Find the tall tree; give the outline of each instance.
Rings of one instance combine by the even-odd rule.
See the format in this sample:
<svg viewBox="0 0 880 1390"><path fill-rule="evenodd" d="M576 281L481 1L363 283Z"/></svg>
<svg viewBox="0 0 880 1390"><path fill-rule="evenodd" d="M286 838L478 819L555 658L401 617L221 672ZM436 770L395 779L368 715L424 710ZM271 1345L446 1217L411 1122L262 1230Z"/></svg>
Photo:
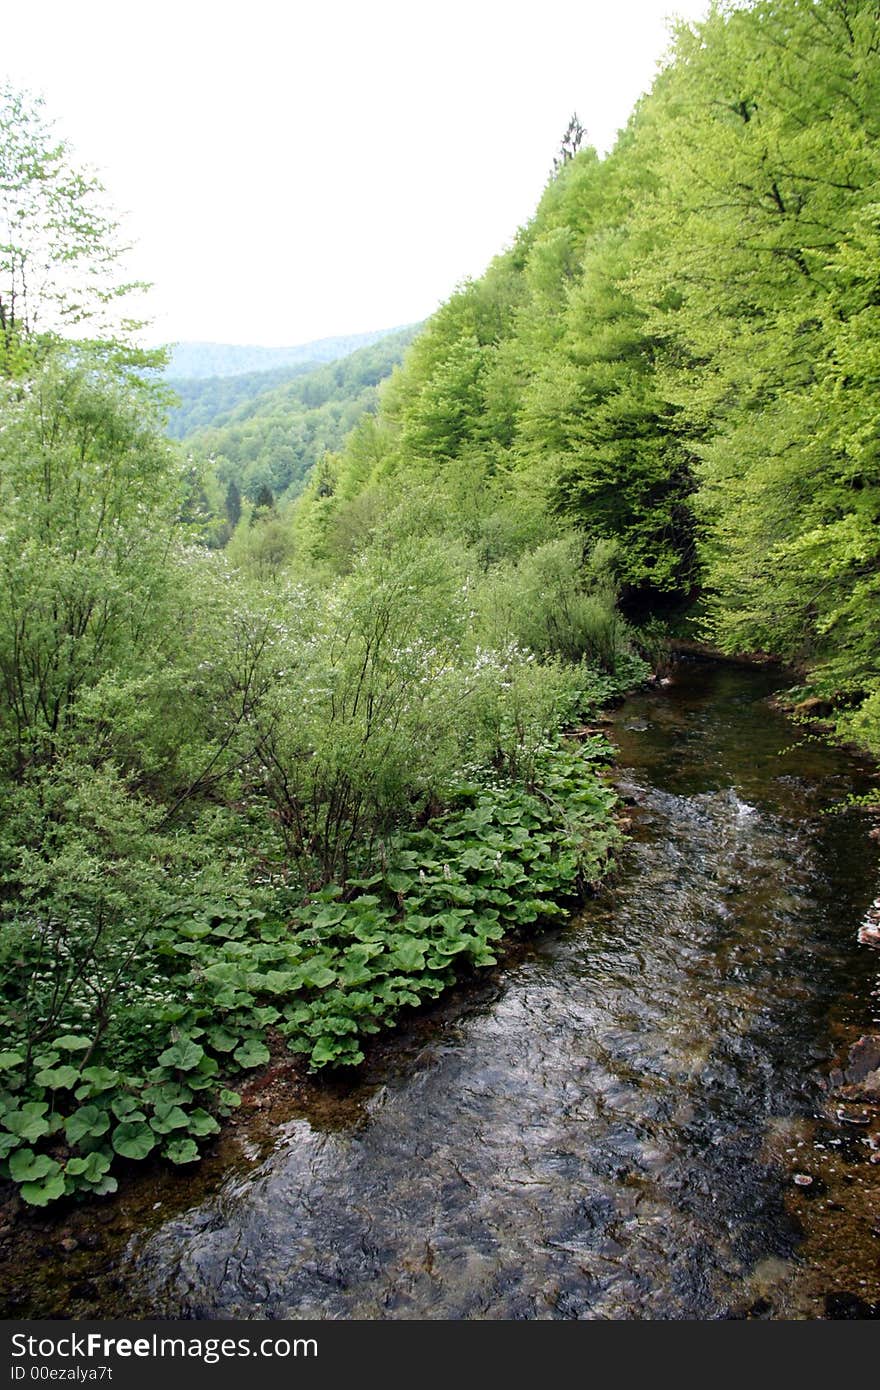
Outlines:
<svg viewBox="0 0 880 1390"><path fill-rule="evenodd" d="M136 324L119 313L124 298L143 284L120 278L120 262L127 248L121 241L119 223L106 206L104 187L92 172L75 164L68 142L56 138L43 110L43 102L6 84L0 85L0 333L7 351L17 337L47 331L62 332L85 323L95 336L112 330L125 332Z"/></svg>
<svg viewBox="0 0 880 1390"><path fill-rule="evenodd" d="M231 529L235 528L240 520L242 511L242 503L240 491L233 479L228 486L225 499L225 510L228 523Z"/></svg>
<svg viewBox="0 0 880 1390"><path fill-rule="evenodd" d="M576 112L573 112L562 138L559 151L553 162L553 170L555 174L580 151L586 132L579 119Z"/></svg>
<svg viewBox="0 0 880 1390"><path fill-rule="evenodd" d="M181 476L173 450L158 434L146 392L138 399L97 360L80 362L74 369L57 353L32 375L25 393L12 381L0 386L4 426L0 434L0 674L0 768L21 777L31 766L53 761L76 723L82 693L119 670L134 675L150 657L151 642L162 626L162 600L170 581L167 556L180 502Z"/></svg>

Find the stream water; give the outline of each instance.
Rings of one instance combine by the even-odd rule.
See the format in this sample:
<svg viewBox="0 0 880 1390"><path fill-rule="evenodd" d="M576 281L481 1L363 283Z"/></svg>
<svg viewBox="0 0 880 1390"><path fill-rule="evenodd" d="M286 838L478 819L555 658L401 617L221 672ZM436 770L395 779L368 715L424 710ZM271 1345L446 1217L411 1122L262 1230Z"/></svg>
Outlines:
<svg viewBox="0 0 880 1390"><path fill-rule="evenodd" d="M620 750L617 779L634 826L615 881L566 927L538 937L499 968L376 1045L356 1078L311 1086L240 1126L195 1176L160 1174L123 1192L88 1247L81 1217L67 1223L83 1240L74 1254L59 1255L57 1230L45 1227L39 1271L18 1269L7 1314L211 1318L683 1318L873 1316L880 1305L880 1174L861 1129L838 1122L826 1081L836 1058L877 1020L878 953L857 943L858 925L876 891L877 851L861 814L824 815L828 806L867 785L868 769L846 753L808 740L767 703L774 674L704 662L682 662L667 687L636 695L616 714L611 733Z"/></svg>

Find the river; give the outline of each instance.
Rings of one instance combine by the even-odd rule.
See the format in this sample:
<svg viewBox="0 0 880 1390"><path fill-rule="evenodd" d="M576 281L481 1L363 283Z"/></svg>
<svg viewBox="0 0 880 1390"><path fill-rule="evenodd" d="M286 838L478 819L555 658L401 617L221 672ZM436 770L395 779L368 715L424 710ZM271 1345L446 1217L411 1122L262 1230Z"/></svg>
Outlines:
<svg viewBox="0 0 880 1390"><path fill-rule="evenodd" d="M62 1253L58 1224L36 1222L40 1269L19 1267L7 1314L202 1318L669 1319L869 1317L880 1311L880 1176L862 1127L840 1121L827 1078L852 1041L876 1024L879 955L857 941L858 925L877 890L877 848L863 814L824 814L850 792L866 788L870 771L858 758L808 739L767 702L778 675L716 663L683 661L666 686L634 695L615 715L610 734L620 749L616 779L633 824L615 879L571 923L535 938L495 969L373 1046L357 1076L302 1088L237 1127L195 1175L163 1174L131 1182L100 1214L68 1217L64 1230L78 1248Z"/></svg>

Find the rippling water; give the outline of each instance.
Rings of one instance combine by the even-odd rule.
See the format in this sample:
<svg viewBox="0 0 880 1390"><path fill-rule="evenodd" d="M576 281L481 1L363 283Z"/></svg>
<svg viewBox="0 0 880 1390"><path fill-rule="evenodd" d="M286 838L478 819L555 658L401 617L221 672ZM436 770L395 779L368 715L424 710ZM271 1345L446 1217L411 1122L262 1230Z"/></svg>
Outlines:
<svg viewBox="0 0 880 1390"><path fill-rule="evenodd" d="M821 815L865 774L846 754L813 744L791 749L799 733L765 703L773 677L710 664L682 663L669 687L628 700L612 731L620 747L620 792L631 806L634 833L614 885L569 926L537 939L520 959L376 1048L361 1076L336 1088L329 1104L298 1107L278 1128L269 1152L248 1146L216 1172L212 1191L178 1184L163 1191L163 1209L122 1251L95 1266L115 1310L144 1316L278 1318L696 1318L820 1316L821 1277L802 1260L802 1215L791 1201L793 1174L848 1141L815 1125L826 1104L824 1081L840 1039L870 1024L878 957L856 943L858 923L875 890L876 856L860 817ZM880 1297L869 1253L852 1267L861 1299ZM865 1161L858 1182L880 1177Z"/></svg>

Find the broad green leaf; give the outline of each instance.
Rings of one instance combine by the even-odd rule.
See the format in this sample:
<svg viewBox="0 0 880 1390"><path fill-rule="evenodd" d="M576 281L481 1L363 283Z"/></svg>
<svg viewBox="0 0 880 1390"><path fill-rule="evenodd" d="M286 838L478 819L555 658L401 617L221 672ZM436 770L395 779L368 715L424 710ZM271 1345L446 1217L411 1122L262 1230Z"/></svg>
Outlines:
<svg viewBox="0 0 880 1390"><path fill-rule="evenodd" d="M263 1006L253 1011L253 1019L262 1029L273 1025L281 1018L281 1014L279 1010L273 1006Z"/></svg>
<svg viewBox="0 0 880 1390"><path fill-rule="evenodd" d="M303 983L312 987L320 989L325 988L332 984L336 978L336 972L322 963L311 963L307 961L302 964L301 969Z"/></svg>
<svg viewBox="0 0 880 1390"><path fill-rule="evenodd" d="M356 1033L358 1028L357 1021L350 1017L329 1015L321 1017L308 1027L307 1031L314 1037L325 1035L343 1036Z"/></svg>
<svg viewBox="0 0 880 1390"><path fill-rule="evenodd" d="M111 1109L118 1120L134 1119L145 1119L140 1109L140 1101L133 1096L122 1093L114 1097L111 1103Z"/></svg>
<svg viewBox="0 0 880 1390"><path fill-rule="evenodd" d="M83 1099L91 1095L100 1094L115 1087L120 1079L118 1072L102 1066L86 1067L81 1074L82 1083L76 1090L77 1099Z"/></svg>
<svg viewBox="0 0 880 1390"><path fill-rule="evenodd" d="M313 920L315 926L319 928L329 927L340 924L344 919L346 915L346 910L342 907L328 905L320 910Z"/></svg>
<svg viewBox="0 0 880 1390"><path fill-rule="evenodd" d="M269 1049L259 1041L253 1040L248 1040L235 1050L234 1055L235 1060L244 1068L253 1068L264 1064L269 1061L270 1057Z"/></svg>
<svg viewBox="0 0 880 1390"><path fill-rule="evenodd" d="M367 965L354 960L346 960L339 972L339 981L348 986L352 987L369 982L373 977L375 972Z"/></svg>
<svg viewBox="0 0 880 1390"><path fill-rule="evenodd" d="M290 994L300 988L304 980L303 973L298 970L270 970L261 973L255 972L249 978L249 983L258 991L273 994Z"/></svg>
<svg viewBox="0 0 880 1390"><path fill-rule="evenodd" d="M334 1061L342 1053L342 1048L339 1042L334 1038L321 1037L311 1051L311 1062L317 1066L325 1065Z"/></svg>
<svg viewBox="0 0 880 1390"><path fill-rule="evenodd" d="M219 1062L214 1058L206 1055L200 1061L195 1071L188 1074L187 1079L187 1083L191 1086L196 1086L200 1078L212 1078L217 1075L219 1068Z"/></svg>
<svg viewBox="0 0 880 1390"><path fill-rule="evenodd" d="M82 1051L86 1051L92 1044L92 1040L86 1037L79 1035L69 1035L69 1034L55 1039L52 1046L69 1052Z"/></svg>
<svg viewBox="0 0 880 1390"><path fill-rule="evenodd" d="M170 1142L163 1151L164 1155L172 1162L178 1165L194 1162L199 1159L198 1147L192 1139L183 1139Z"/></svg>
<svg viewBox="0 0 880 1390"><path fill-rule="evenodd" d="M109 1155L95 1150L86 1157L76 1157L68 1160L65 1167L65 1174L74 1177L83 1177L87 1182L94 1183L99 1182L101 1178L108 1170L112 1161Z"/></svg>
<svg viewBox="0 0 880 1390"><path fill-rule="evenodd" d="M155 1112L149 1122L153 1130L159 1134L167 1134L176 1129L187 1127L187 1115L180 1106L158 1103L155 1107Z"/></svg>
<svg viewBox="0 0 880 1390"><path fill-rule="evenodd" d="M389 955L389 963L393 969L410 972L423 969L425 964L425 945L417 941L398 938L395 948Z"/></svg>
<svg viewBox="0 0 880 1390"><path fill-rule="evenodd" d="M86 1136L99 1137L108 1131L111 1122L110 1116L106 1110L94 1105L88 1105L77 1108L64 1122L65 1133L68 1143L76 1145Z"/></svg>
<svg viewBox="0 0 880 1390"><path fill-rule="evenodd" d="M240 1042L240 1038L221 1025L209 1028L207 1036L210 1046L215 1050L221 1052L230 1052Z"/></svg>
<svg viewBox="0 0 880 1390"><path fill-rule="evenodd" d="M184 1071L190 1070L196 1067L205 1055L202 1047L189 1039L182 1039L160 1054L158 1060L161 1065Z"/></svg>
<svg viewBox="0 0 880 1390"><path fill-rule="evenodd" d="M407 893L418 881L418 879L409 874L398 871L389 871L386 875L386 881L392 892L399 893Z"/></svg>
<svg viewBox="0 0 880 1390"><path fill-rule="evenodd" d="M48 1156L44 1154L35 1154L31 1149L20 1149L11 1155L9 1162L10 1174L14 1181L18 1183L39 1181L60 1171L60 1165Z"/></svg>
<svg viewBox="0 0 880 1390"><path fill-rule="evenodd" d="M113 1149L123 1157L140 1160L146 1157L156 1145L158 1141L150 1126L144 1122L122 1122L115 1129L112 1138Z"/></svg>
<svg viewBox="0 0 880 1390"><path fill-rule="evenodd" d="M190 1112L188 1118L188 1128L190 1133L197 1137L202 1137L219 1132L220 1126L216 1119L203 1109L197 1109Z"/></svg>
<svg viewBox="0 0 880 1390"><path fill-rule="evenodd" d="M144 1089L142 1093L142 1100L148 1104L185 1105L191 1101L193 1093L190 1085L171 1081L163 1081L152 1085Z"/></svg>
<svg viewBox="0 0 880 1390"><path fill-rule="evenodd" d="M36 1074L35 1078L38 1084L52 1090L61 1089L70 1089L77 1084L80 1079L80 1073L76 1068L68 1065L59 1067L45 1069Z"/></svg>
<svg viewBox="0 0 880 1390"><path fill-rule="evenodd" d="M31 1205L42 1207L63 1196L65 1191L65 1182L63 1174L58 1173L40 1182L24 1182L19 1190L24 1201Z"/></svg>
<svg viewBox="0 0 880 1390"><path fill-rule="evenodd" d="M234 987L238 986L244 977L241 967L230 962L222 961L206 967L203 972L203 978L210 983L223 986Z"/></svg>
<svg viewBox="0 0 880 1390"><path fill-rule="evenodd" d="M89 1189L90 1195L100 1196L115 1193L118 1189L118 1182L115 1176L108 1173L99 1178Z"/></svg>
<svg viewBox="0 0 880 1390"><path fill-rule="evenodd" d="M13 1134L31 1144L49 1132L49 1121L45 1118L46 1104L27 1103L18 1110L7 1112L2 1119L3 1126Z"/></svg>

